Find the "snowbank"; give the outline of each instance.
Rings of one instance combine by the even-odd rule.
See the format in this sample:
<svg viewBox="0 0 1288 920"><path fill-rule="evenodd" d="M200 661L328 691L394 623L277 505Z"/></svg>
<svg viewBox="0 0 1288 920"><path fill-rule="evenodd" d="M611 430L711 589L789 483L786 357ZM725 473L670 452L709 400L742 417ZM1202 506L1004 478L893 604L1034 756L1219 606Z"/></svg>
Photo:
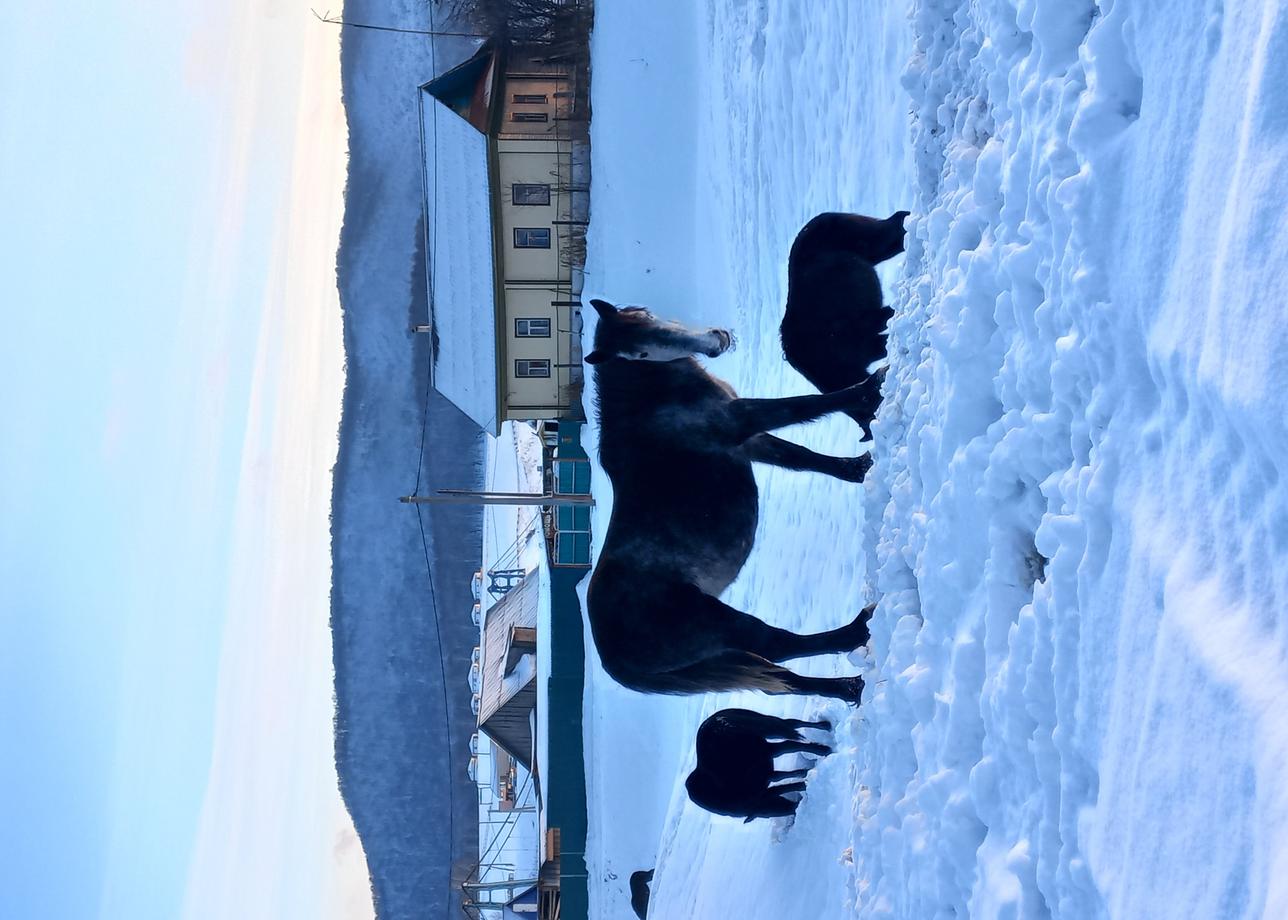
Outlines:
<svg viewBox="0 0 1288 920"><path fill-rule="evenodd" d="M891 372L875 434L876 469L862 488L799 473L761 470L762 524L756 551L727 601L782 626L818 630L846 621L866 599L877 599L868 699L856 713L807 699L736 698L764 711L836 718L838 752L819 766L791 829L710 816L685 801L682 786L698 721L734 696L670 700L629 695L594 670L587 708L594 916L627 916L627 875L657 862L652 917L1252 917L1288 915L1285 758L1288 725L1273 708L1285 681L1288 503L1282 482L1288 428L1273 393L1285 376L1285 223L1274 183L1285 173L1284 16L1276 5L1169 4L1165 14L1143 2L915 2L908 11L843 2L748 4L710 0L695 19L684 4L600 10L595 39L595 158L588 277L595 294L738 331L740 350L711 364L749 396L809 392L778 351L787 246L803 221L820 210L914 211L907 256L889 266ZM827 453L854 453L860 432L843 417L786 434ZM628 157L633 120L650 123L659 159ZM810 673L852 672L847 660L817 659ZM602 534L610 504L601 497L596 524Z"/></svg>

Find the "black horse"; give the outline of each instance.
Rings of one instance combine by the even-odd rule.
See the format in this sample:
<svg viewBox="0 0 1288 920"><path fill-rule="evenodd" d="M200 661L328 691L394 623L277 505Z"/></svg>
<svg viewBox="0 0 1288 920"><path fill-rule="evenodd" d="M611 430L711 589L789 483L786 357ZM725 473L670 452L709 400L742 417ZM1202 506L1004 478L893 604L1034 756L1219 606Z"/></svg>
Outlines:
<svg viewBox="0 0 1288 920"><path fill-rule="evenodd" d="M725 709L715 713L702 723L696 737L697 765L685 781L689 797L697 805L713 813L753 820L758 817L773 817L794 814L798 803L787 798L785 794L804 791L806 769L779 771L774 768L774 758L784 754L803 752L824 756L832 752L829 746L804 740L800 728L832 729L827 721L814 722L774 717L743 709ZM790 781L780 785L770 785L783 780Z"/></svg>
<svg viewBox="0 0 1288 920"><path fill-rule="evenodd" d="M884 372L872 368L886 356L886 324L894 312L885 305L875 266L904 251L906 211L899 211L884 220L853 214L831 212L817 215L798 233L789 254L787 307L779 330L785 359L823 393L855 386L862 388L863 397L847 413L871 436L870 426L881 400L880 387Z"/></svg>
<svg viewBox="0 0 1288 920"><path fill-rule="evenodd" d="M657 319L640 307L620 309L595 299L600 317L588 363L594 365L599 397L601 464L613 483L613 510L601 553L588 588L588 619L604 668L619 683L642 692L679 694L746 688L772 693L814 693L858 702L864 685L860 678L806 678L774 663L788 659L853 649L868 642L868 610L841 628L806 636L771 626L717 599L737 575L751 551L758 518L758 492L751 465L753 460L860 482L871 460L824 456L766 433L770 430L852 407L863 392L856 388L830 394L771 399L739 399L728 385L707 373L691 355L718 356L733 344L729 332L717 329L698 331Z"/></svg>
<svg viewBox="0 0 1288 920"><path fill-rule="evenodd" d="M649 886L654 875L655 869L637 871L631 874L629 881L629 888L631 895L631 906L639 920L646 920L651 892Z"/></svg>

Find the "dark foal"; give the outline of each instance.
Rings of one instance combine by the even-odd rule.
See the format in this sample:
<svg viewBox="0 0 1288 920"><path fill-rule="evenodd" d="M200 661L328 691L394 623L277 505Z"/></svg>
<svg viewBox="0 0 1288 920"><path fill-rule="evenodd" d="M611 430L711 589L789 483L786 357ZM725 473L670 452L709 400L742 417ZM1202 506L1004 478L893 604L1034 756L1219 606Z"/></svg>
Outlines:
<svg viewBox="0 0 1288 920"><path fill-rule="evenodd" d="M751 688L770 693L812 693L858 702L864 685L860 678L803 677L775 663L795 658L853 649L868 642L868 610L840 628L807 636L777 628L721 602L717 596L734 580L751 551L758 519L758 491L752 471L752 461L824 473L851 481L861 480L869 459L827 457L770 435L767 431L851 407L861 395L860 390L776 399L739 399L728 385L704 371L692 354L720 355L733 341L726 330L695 330L657 319L641 308L618 309L598 299L591 302L600 315L594 349L585 359L595 367L600 425L600 460L613 485L613 508L603 547L588 588L588 620L605 671L621 684L642 692L677 694Z"/></svg>
<svg viewBox="0 0 1288 920"><path fill-rule="evenodd" d="M629 888L631 895L631 906L639 920L646 920L651 892L649 886L652 880L655 870L640 870L632 873L629 879Z"/></svg>
<svg viewBox="0 0 1288 920"><path fill-rule="evenodd" d="M751 820L758 817L773 817L794 814L798 804L785 797L788 792L804 792L806 769L781 771L774 768L774 758L783 754L803 752L824 756L832 752L828 745L804 741L800 728L832 729L830 723L778 718L742 709L726 709L713 714L701 724L696 737L697 765L685 781L690 799L699 806L714 813ZM771 785L784 780L790 781L779 785Z"/></svg>
<svg viewBox="0 0 1288 920"><path fill-rule="evenodd" d="M830 212L815 216L797 235L789 255L787 308L779 330L785 359L822 392L831 392L858 385L863 391L858 405L846 411L871 437L870 426L881 400L880 387L884 372L871 369L886 356L886 325L894 311L885 305L875 266L904 251L906 211L900 211L883 220L853 214Z"/></svg>

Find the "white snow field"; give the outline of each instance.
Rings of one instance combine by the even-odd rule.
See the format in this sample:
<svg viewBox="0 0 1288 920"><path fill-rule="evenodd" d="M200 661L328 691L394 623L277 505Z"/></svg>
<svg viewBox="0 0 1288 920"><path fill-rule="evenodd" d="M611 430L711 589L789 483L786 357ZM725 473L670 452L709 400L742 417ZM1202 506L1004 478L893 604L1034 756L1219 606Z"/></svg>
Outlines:
<svg viewBox="0 0 1288 920"><path fill-rule="evenodd" d="M809 632L846 623L865 601L879 601L870 652L796 663L812 673L867 673L869 689L860 709L810 698L728 694L683 698L646 697L615 686L592 661L586 707L593 917L629 917L627 876L656 865L650 918L1288 918L1288 413L1280 393L1288 382L1288 3L1205 0L924 0L907 5L873 0L664 0L600 2L594 36L594 176L587 293L737 332L739 350L709 364L747 396L812 391L782 360L778 343L788 246L802 223L820 210L912 211L907 254L882 269L894 315L884 402L875 431L875 468L863 486L761 467L762 518L756 551L726 600L775 624ZM684 797L694 731L704 715L729 704L835 720L837 753L818 764L793 825L709 816ZM843 416L785 433L821 451L854 454L861 432ZM612 506L603 475L595 480L599 534Z"/></svg>

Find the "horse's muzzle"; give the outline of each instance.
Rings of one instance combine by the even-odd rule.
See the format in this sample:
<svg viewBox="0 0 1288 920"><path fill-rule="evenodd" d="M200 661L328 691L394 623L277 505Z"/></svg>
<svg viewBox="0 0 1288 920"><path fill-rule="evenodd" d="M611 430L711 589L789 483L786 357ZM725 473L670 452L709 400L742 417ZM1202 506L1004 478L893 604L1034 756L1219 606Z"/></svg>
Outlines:
<svg viewBox="0 0 1288 920"><path fill-rule="evenodd" d="M736 339L730 331L722 329L712 329L711 333L716 336L720 343L718 348L708 353L709 357L716 357L727 352L732 351L736 348Z"/></svg>

